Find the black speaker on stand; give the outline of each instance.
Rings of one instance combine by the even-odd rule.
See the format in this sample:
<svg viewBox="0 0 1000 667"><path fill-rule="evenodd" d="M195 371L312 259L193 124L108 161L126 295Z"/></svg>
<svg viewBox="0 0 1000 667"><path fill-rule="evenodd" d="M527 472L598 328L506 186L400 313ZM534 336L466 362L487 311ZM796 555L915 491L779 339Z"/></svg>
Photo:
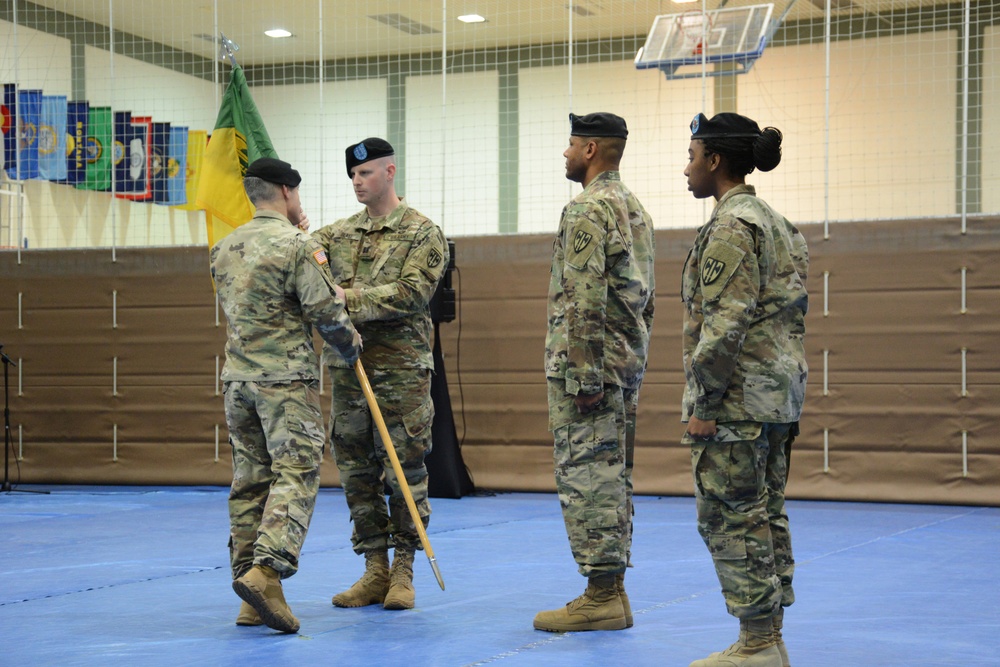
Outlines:
<svg viewBox="0 0 1000 667"><path fill-rule="evenodd" d="M464 463L456 433L440 339L439 324L455 321L456 313L456 294L451 282L455 267L455 243L448 239L450 259L444 275L431 301L430 306L435 338L433 348L434 372L431 383L431 394L435 410L432 431L433 448L425 460L428 473L428 493L429 497L458 498L474 492L474 484Z"/></svg>

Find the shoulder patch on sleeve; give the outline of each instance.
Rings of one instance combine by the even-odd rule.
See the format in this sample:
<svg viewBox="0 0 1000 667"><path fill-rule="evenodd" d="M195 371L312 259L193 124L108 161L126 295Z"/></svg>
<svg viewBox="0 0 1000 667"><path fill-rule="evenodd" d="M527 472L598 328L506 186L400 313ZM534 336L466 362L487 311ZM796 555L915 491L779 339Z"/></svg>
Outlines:
<svg viewBox="0 0 1000 667"><path fill-rule="evenodd" d="M701 269L700 276L704 300L710 301L717 300L739 267L747 252L725 241L713 240L706 248L701 257Z"/></svg>
<svg viewBox="0 0 1000 667"><path fill-rule="evenodd" d="M573 268L580 270L584 269L599 244L603 243L603 238L599 236L599 232L596 225L586 220L580 220L570 228L567 239L566 258L566 263Z"/></svg>
<svg viewBox="0 0 1000 667"><path fill-rule="evenodd" d="M314 252L313 255L314 258L319 265L328 264L328 259L325 250L321 249Z"/></svg>
<svg viewBox="0 0 1000 667"><path fill-rule="evenodd" d="M428 254L427 261L427 267L433 269L440 265L443 260L443 256L436 248L432 248Z"/></svg>

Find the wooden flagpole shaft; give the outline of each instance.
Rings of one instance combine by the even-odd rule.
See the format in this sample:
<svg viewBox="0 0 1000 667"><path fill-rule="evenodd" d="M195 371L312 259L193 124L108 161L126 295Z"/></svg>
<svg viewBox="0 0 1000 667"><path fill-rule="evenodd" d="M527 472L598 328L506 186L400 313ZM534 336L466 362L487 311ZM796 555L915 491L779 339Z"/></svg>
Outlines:
<svg viewBox="0 0 1000 667"><path fill-rule="evenodd" d="M355 371L372 414L395 473L397 481L418 534L440 588L445 591L445 585L437 564L436 559L411 492L389 434L384 420L363 366L359 357L355 364Z"/></svg>

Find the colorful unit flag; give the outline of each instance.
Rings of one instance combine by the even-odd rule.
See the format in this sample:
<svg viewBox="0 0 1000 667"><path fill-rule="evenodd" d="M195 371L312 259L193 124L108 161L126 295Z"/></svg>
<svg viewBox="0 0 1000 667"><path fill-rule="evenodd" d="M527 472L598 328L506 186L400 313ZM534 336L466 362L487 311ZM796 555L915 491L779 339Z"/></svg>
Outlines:
<svg viewBox="0 0 1000 667"><path fill-rule="evenodd" d="M84 180L86 175L86 148L89 105L86 101L68 102L66 133L66 154L67 170L65 180L68 184L76 185Z"/></svg>
<svg viewBox="0 0 1000 667"><path fill-rule="evenodd" d="M66 140L66 131L68 112L68 102L66 96L54 95L42 95L42 101L41 120L38 133L39 174L40 178L51 181L61 181L67 179Z"/></svg>
<svg viewBox="0 0 1000 667"><path fill-rule="evenodd" d="M185 203L177 208L192 211L202 209L196 202L203 159L207 144L208 135L206 130L189 130L187 144L187 156L184 185L185 189Z"/></svg>
<svg viewBox="0 0 1000 667"><path fill-rule="evenodd" d="M88 116L87 137L85 146L86 156L86 167L85 180L76 186L81 189L100 191L108 191L111 186L111 172L113 149L112 139L113 133L112 125L113 121L112 111L110 107L90 107Z"/></svg>
<svg viewBox="0 0 1000 667"><path fill-rule="evenodd" d="M39 178L38 163L38 128L41 118L42 94L41 90L17 90L15 84L4 84L3 116L4 132L4 167L9 177L16 180L23 180ZM16 138L19 129L20 137Z"/></svg>
<svg viewBox="0 0 1000 667"><path fill-rule="evenodd" d="M213 133L206 148L196 203L205 208L209 248L235 228L249 221L253 215L253 208L246 195L242 183L248 164L262 157L278 157L248 88L244 73L238 65L234 65L230 84L224 95Z"/></svg>
<svg viewBox="0 0 1000 667"><path fill-rule="evenodd" d="M154 122L152 126L151 149L151 175L152 201L165 204L167 196L167 163L169 159L170 123Z"/></svg>
<svg viewBox="0 0 1000 667"><path fill-rule="evenodd" d="M132 116L127 112L115 112L115 195L123 198L133 200L147 200L152 198L151 171L151 160L152 118L147 116Z"/></svg>
<svg viewBox="0 0 1000 667"><path fill-rule="evenodd" d="M119 193L124 192L122 181L126 179L127 169L127 144L132 139L131 111L114 111L113 116L112 181L113 191Z"/></svg>
<svg viewBox="0 0 1000 667"><path fill-rule="evenodd" d="M166 199L163 203L170 205L177 205L186 203L186 168L188 145L188 127L171 126L170 131L166 168Z"/></svg>

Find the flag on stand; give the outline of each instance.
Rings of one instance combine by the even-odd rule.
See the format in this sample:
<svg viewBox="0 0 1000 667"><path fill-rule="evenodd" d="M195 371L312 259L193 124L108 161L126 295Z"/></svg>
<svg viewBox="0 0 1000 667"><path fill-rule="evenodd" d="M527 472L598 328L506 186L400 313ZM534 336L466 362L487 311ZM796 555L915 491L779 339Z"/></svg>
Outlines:
<svg viewBox="0 0 1000 667"><path fill-rule="evenodd" d="M113 119L111 107L89 107L86 143L85 142L86 168L84 180L76 186L80 189L99 191L106 191L110 189L111 183L111 175L112 157L114 150L112 139L113 134L112 125Z"/></svg>
<svg viewBox="0 0 1000 667"><path fill-rule="evenodd" d="M85 101L68 102L66 134L66 153L67 169L66 182L70 184L75 185L83 181L86 175L86 149L89 103Z"/></svg>
<svg viewBox="0 0 1000 667"><path fill-rule="evenodd" d="M196 202L202 164L207 142L207 130L189 130L187 144L187 159L184 171L184 179L185 203L177 208L192 211L202 209Z"/></svg>
<svg viewBox="0 0 1000 667"><path fill-rule="evenodd" d="M205 209L209 248L213 246L235 228L249 221L253 215L253 208L243 189L242 180L250 163L262 157L278 157L251 95L242 69L234 63L230 84L223 97L215 127L205 152L196 203Z"/></svg>
<svg viewBox="0 0 1000 667"><path fill-rule="evenodd" d="M68 120L68 101L66 96L60 95L43 95L40 121L38 134L39 174L40 178L51 181L60 181L67 179L66 138L66 128Z"/></svg>

